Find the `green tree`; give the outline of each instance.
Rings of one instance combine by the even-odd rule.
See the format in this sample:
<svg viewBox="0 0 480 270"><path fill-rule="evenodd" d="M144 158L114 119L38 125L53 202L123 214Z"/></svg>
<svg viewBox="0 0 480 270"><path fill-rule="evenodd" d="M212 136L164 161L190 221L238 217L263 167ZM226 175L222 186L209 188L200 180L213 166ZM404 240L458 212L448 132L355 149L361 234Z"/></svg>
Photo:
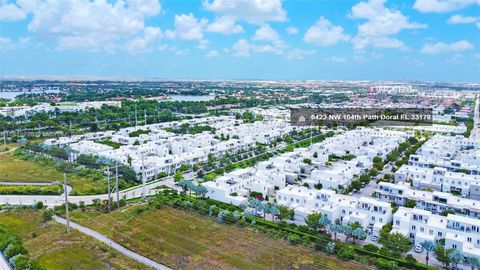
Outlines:
<svg viewBox="0 0 480 270"><path fill-rule="evenodd" d="M410 208L414 208L416 205L416 201L414 200L407 199L407 202L405 203L405 207Z"/></svg>
<svg viewBox="0 0 480 270"><path fill-rule="evenodd" d="M294 211L293 209L289 209L287 206L279 205L278 207L279 213L280 211L279 216L280 220L291 219L294 217Z"/></svg>
<svg viewBox="0 0 480 270"><path fill-rule="evenodd" d="M380 242L388 249L393 252L404 253L410 250L411 248L410 240L402 234L400 233L392 233L394 234L389 234L383 237L381 237Z"/></svg>
<svg viewBox="0 0 480 270"><path fill-rule="evenodd" d="M443 263L446 268L450 265L450 254L454 252L456 250L452 248L445 249L447 248L443 247L445 246L440 244L436 246L434 250L437 260Z"/></svg>
<svg viewBox="0 0 480 270"><path fill-rule="evenodd" d="M177 171L174 175L173 178L175 182L178 182L184 178L183 173L181 171Z"/></svg>
<svg viewBox="0 0 480 270"><path fill-rule="evenodd" d="M309 229L313 232L317 232L320 226L320 222L321 214L316 212L312 212L314 213L309 214L304 220Z"/></svg>

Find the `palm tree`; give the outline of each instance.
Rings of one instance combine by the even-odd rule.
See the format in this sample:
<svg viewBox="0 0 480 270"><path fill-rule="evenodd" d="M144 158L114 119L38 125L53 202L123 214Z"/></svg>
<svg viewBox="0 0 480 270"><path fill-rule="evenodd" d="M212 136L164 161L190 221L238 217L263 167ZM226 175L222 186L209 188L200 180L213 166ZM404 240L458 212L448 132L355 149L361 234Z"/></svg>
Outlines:
<svg viewBox="0 0 480 270"><path fill-rule="evenodd" d="M331 222L328 217L329 216L323 215L322 215L319 221L320 227L323 228L327 228L331 223Z"/></svg>
<svg viewBox="0 0 480 270"><path fill-rule="evenodd" d="M424 241L420 244L422 247L426 252L426 263L428 266L429 258L429 253L435 249L435 243L431 241L427 240L425 241Z"/></svg>
<svg viewBox="0 0 480 270"><path fill-rule="evenodd" d="M277 217L280 213L280 212L278 208L275 204L272 204L270 207L270 211L269 211L272 217L272 221L273 223L276 215Z"/></svg>
<svg viewBox="0 0 480 270"><path fill-rule="evenodd" d="M343 231L343 229L341 225L335 223L331 223L329 226L329 230L334 233L334 239L337 240L337 233L342 233Z"/></svg>
<svg viewBox="0 0 480 270"><path fill-rule="evenodd" d="M366 238L366 234L364 230L361 228L357 228L352 231L352 237L354 245L355 243L355 239L357 239L362 240Z"/></svg>
<svg viewBox="0 0 480 270"><path fill-rule="evenodd" d="M454 267L455 267L456 269L458 264L462 264L464 262L464 258L463 254L459 251L457 250L455 250L449 254L448 257L448 258Z"/></svg>
<svg viewBox="0 0 480 270"><path fill-rule="evenodd" d="M182 187L183 192L186 193L186 191L190 188L192 184L191 181L185 180L187 179L184 179L180 180L178 184Z"/></svg>
<svg viewBox="0 0 480 270"><path fill-rule="evenodd" d="M476 268L480 268L480 262L478 258L476 257L467 257L466 260L469 265L470 265L472 270L474 270Z"/></svg>

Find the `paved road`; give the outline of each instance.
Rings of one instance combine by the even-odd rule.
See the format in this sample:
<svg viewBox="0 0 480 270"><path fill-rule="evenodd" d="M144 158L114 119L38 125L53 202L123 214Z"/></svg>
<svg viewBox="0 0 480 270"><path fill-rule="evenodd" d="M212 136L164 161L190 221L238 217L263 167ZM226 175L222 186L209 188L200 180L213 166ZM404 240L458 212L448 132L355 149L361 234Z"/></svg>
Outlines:
<svg viewBox="0 0 480 270"><path fill-rule="evenodd" d="M164 270L172 270L172 269L162 264L160 264L152 260L130 250L124 247L103 235L93 230L70 221L71 228L75 229L100 241L104 243L110 247L118 251L124 255L155 269ZM66 220L63 218L54 215L53 220L62 224L66 225Z"/></svg>
<svg viewBox="0 0 480 270"><path fill-rule="evenodd" d="M0 205L4 204L19 205L32 205L41 200L46 206L51 207L64 204L65 200L63 193L62 195L0 195ZM86 205L93 204L93 200L108 200L108 194L101 194L99 195L71 196L68 197L69 202L78 204L82 200ZM155 181L146 184L146 195L154 195L156 192L156 188L162 185L165 185L178 190L178 187L174 185L171 176L161 181ZM119 192L120 198L130 199L137 198L142 196L142 184L136 187L125 190ZM112 194L112 200L116 200L116 194ZM70 186L69 191L70 193Z"/></svg>

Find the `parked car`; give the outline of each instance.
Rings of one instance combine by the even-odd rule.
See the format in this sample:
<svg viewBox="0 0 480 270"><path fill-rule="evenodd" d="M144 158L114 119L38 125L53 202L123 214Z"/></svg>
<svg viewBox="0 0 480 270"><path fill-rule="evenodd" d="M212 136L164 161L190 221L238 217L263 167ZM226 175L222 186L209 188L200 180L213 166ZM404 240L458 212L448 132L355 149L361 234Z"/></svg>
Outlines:
<svg viewBox="0 0 480 270"><path fill-rule="evenodd" d="M417 245L416 245L414 250L416 251L414 252L421 253L423 251L423 247L419 244Z"/></svg>
<svg viewBox="0 0 480 270"><path fill-rule="evenodd" d="M377 242L379 240L379 236L378 235L374 235L371 239L373 242Z"/></svg>

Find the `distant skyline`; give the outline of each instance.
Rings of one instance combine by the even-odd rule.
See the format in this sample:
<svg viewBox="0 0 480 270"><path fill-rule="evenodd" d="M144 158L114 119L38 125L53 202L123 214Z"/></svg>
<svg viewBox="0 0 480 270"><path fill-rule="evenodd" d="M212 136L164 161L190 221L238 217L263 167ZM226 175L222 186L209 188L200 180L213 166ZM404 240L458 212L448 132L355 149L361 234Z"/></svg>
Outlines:
<svg viewBox="0 0 480 270"><path fill-rule="evenodd" d="M307 0L290 1L270 0L48 0L0 0L0 76L94 77L188 79L329 80L407 80L480 82L480 0L419 0L403 1L367 0L363 1Z"/></svg>

